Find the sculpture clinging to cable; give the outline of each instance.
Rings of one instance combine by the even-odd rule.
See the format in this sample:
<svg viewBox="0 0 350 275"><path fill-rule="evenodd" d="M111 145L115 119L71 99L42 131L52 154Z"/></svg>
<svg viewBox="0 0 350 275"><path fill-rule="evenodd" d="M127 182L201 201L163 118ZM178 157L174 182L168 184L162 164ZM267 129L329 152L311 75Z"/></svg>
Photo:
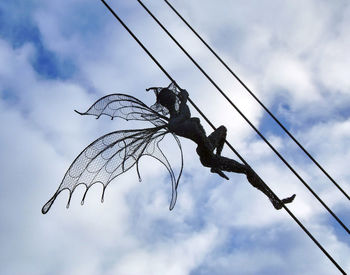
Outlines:
<svg viewBox="0 0 350 275"><path fill-rule="evenodd" d="M85 185L86 189L81 202L83 204L86 195L90 187L96 183L101 183L103 187L101 202L103 201L105 190L109 183L118 176L135 166L140 181L141 179L138 166L141 156L150 156L161 162L169 172L172 185L172 196L170 204L170 211L175 206L177 195L177 189L183 168L183 158L181 144L178 136L193 140L197 145L197 153L203 166L209 167L211 172L215 173L228 180L224 172L232 172L245 174L249 182L267 196L276 209L281 209L283 204L294 201L295 195L282 200L279 200L253 170L248 166L226 157L221 156L226 136L226 128L221 126L208 136L197 117L192 117L187 102L188 94L186 90L179 89L172 83L167 88L153 87L145 90L153 90L156 96L156 103L149 107L137 98L123 94L113 94L105 96L98 100L84 113L76 112L82 115L94 115L97 119L102 115L106 115L112 118L118 117L127 120L136 120L152 122L153 127L149 128L130 130L120 130L104 135L93 142L82 151L73 162L67 171L59 187L53 196L42 208L42 213L46 215L57 197L64 189L69 191L68 207L74 190L80 185ZM160 144L166 134L172 134L178 144L181 155L181 167L179 172L176 176L167 158L161 149Z"/></svg>

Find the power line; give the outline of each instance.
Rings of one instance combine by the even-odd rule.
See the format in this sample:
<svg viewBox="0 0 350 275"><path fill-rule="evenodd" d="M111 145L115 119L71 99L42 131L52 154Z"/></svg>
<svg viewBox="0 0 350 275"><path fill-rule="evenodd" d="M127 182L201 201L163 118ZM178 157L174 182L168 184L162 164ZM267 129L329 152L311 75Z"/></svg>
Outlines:
<svg viewBox="0 0 350 275"><path fill-rule="evenodd" d="M164 0L166 3L173 11L185 24L209 50L221 63L231 74L245 89L260 105L271 117L284 131L300 148L310 159L328 178L344 195L348 200L350 200L349 196L339 185L327 172L313 157L289 131L261 101L247 86L231 69L222 59L206 42L192 27L181 15L167 0Z"/></svg>
<svg viewBox="0 0 350 275"><path fill-rule="evenodd" d="M182 46L172 35L156 17L143 3L141 0L137 0L139 3L146 11L156 22L163 30L174 42L192 62L211 83L230 104L242 117L264 141L272 150L282 161L293 173L304 185L312 194L322 205L333 217L344 229L350 235L350 231L347 227L338 217L327 205L305 181L284 158L274 147L262 134L251 122L235 104L231 100L225 93L214 81L201 67L192 57Z"/></svg>
<svg viewBox="0 0 350 275"><path fill-rule="evenodd" d="M170 81L174 82L176 86L180 89L178 85L170 75L161 65L156 59L148 50L143 44L134 34L121 19L107 3L103 0L101 1L119 22L141 47L147 54L156 64L161 70L169 79ZM302 229L309 237L319 248L337 268L342 274L346 274L344 270L340 266L326 250L322 246L305 227L283 203L282 206L287 212ZM210 121L198 107L194 103L189 97L188 99L191 104L201 115L206 121L214 130L216 129ZM226 143L229 147L242 161L245 165L249 165L238 152L226 141ZM273 191L266 185L269 191L276 196L279 201L281 203L280 199L275 195Z"/></svg>

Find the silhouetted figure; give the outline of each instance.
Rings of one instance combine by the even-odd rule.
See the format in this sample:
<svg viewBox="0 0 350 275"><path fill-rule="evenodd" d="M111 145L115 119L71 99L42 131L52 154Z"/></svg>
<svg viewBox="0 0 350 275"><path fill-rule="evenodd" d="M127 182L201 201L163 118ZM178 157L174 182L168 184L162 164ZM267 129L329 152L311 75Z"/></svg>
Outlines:
<svg viewBox="0 0 350 275"><path fill-rule="evenodd" d="M229 179L222 171L240 173L245 174L249 182L255 187L264 193L270 200L276 209L281 209L282 206L278 199L269 190L266 185L254 171L250 167L229 158L221 156L221 153L225 142L227 131L226 126L221 126L208 136L206 134L204 129L200 123L199 118L191 117L190 110L186 103L189 96L187 90L181 90L176 95L176 90L167 88L149 88L150 89L154 89L157 97L157 103L160 104L168 110L170 115L170 119L168 125L170 131L179 136L187 138L193 141L198 145L196 150L201 162L203 166L211 168L211 172L219 174L222 178ZM292 202L296 195L292 195L291 197L281 200L284 204Z"/></svg>
<svg viewBox="0 0 350 275"><path fill-rule="evenodd" d="M244 173L252 185L264 193L270 200L276 209L281 209L282 205L253 170L248 166L241 164L234 160L221 156L226 136L226 129L223 125L207 137L205 132L198 118L192 118L187 104L188 93L184 90L178 90L173 82L167 88L157 87L146 89L155 91L157 99L156 103L150 107L136 98L125 94L113 94L105 96L96 101L85 113L77 112L81 115L92 115L98 118L102 115L108 116L112 119L116 117L128 120L148 121L154 125L150 128L125 130L120 130L109 133L99 138L86 147L75 159L64 176L57 190L51 198L42 208L42 213L46 214L60 193L65 190L69 190L68 208L73 193L79 185L84 185L86 189L81 202L83 204L89 188L96 183L101 183L103 187L101 202L103 200L106 188L111 181L135 166L140 182L139 161L142 156L150 156L161 162L169 172L172 185L172 196L169 208L173 210L177 197L177 189L183 168L183 154L180 141L177 136L188 138L197 144L197 152L203 165L211 168L211 172L219 174L222 178L229 179L222 171ZM172 134L181 152L181 168L176 178L170 163L159 146L164 137L168 133ZM289 203L293 201L295 195L283 200L282 203Z"/></svg>

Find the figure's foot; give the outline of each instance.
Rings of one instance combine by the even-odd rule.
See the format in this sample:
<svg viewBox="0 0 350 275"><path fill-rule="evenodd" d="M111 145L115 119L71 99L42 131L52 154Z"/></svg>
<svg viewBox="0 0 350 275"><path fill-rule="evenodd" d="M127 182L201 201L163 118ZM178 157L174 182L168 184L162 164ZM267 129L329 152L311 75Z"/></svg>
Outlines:
<svg viewBox="0 0 350 275"><path fill-rule="evenodd" d="M278 210L282 208L284 204L287 204L293 202L293 201L296 196L296 194L293 194L292 196L281 200L281 202L276 199L277 200L271 200L273 205L274 205L275 209Z"/></svg>
<svg viewBox="0 0 350 275"><path fill-rule="evenodd" d="M216 173L227 180L229 180L229 179L220 169L216 168L211 168L211 170L209 170L213 173Z"/></svg>
<svg viewBox="0 0 350 275"><path fill-rule="evenodd" d="M253 186L261 191L266 195L268 196L275 209L278 210L282 208L284 204L287 204L292 202L296 196L294 193L291 197L290 197L280 200L276 197L268 187L254 171L248 166L246 171L246 175L248 180L252 185Z"/></svg>
<svg viewBox="0 0 350 275"><path fill-rule="evenodd" d="M282 198L282 203L285 204L287 204L293 202L294 198L295 200L296 194L291 195L293 196L283 199Z"/></svg>

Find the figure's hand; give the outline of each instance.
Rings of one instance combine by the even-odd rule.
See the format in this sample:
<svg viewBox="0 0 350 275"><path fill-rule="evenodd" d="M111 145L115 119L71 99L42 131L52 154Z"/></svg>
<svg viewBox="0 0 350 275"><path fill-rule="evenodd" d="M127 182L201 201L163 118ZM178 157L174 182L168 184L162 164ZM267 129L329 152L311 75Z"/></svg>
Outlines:
<svg viewBox="0 0 350 275"><path fill-rule="evenodd" d="M147 88L146 91L158 89L158 87L149 87L151 88Z"/></svg>

